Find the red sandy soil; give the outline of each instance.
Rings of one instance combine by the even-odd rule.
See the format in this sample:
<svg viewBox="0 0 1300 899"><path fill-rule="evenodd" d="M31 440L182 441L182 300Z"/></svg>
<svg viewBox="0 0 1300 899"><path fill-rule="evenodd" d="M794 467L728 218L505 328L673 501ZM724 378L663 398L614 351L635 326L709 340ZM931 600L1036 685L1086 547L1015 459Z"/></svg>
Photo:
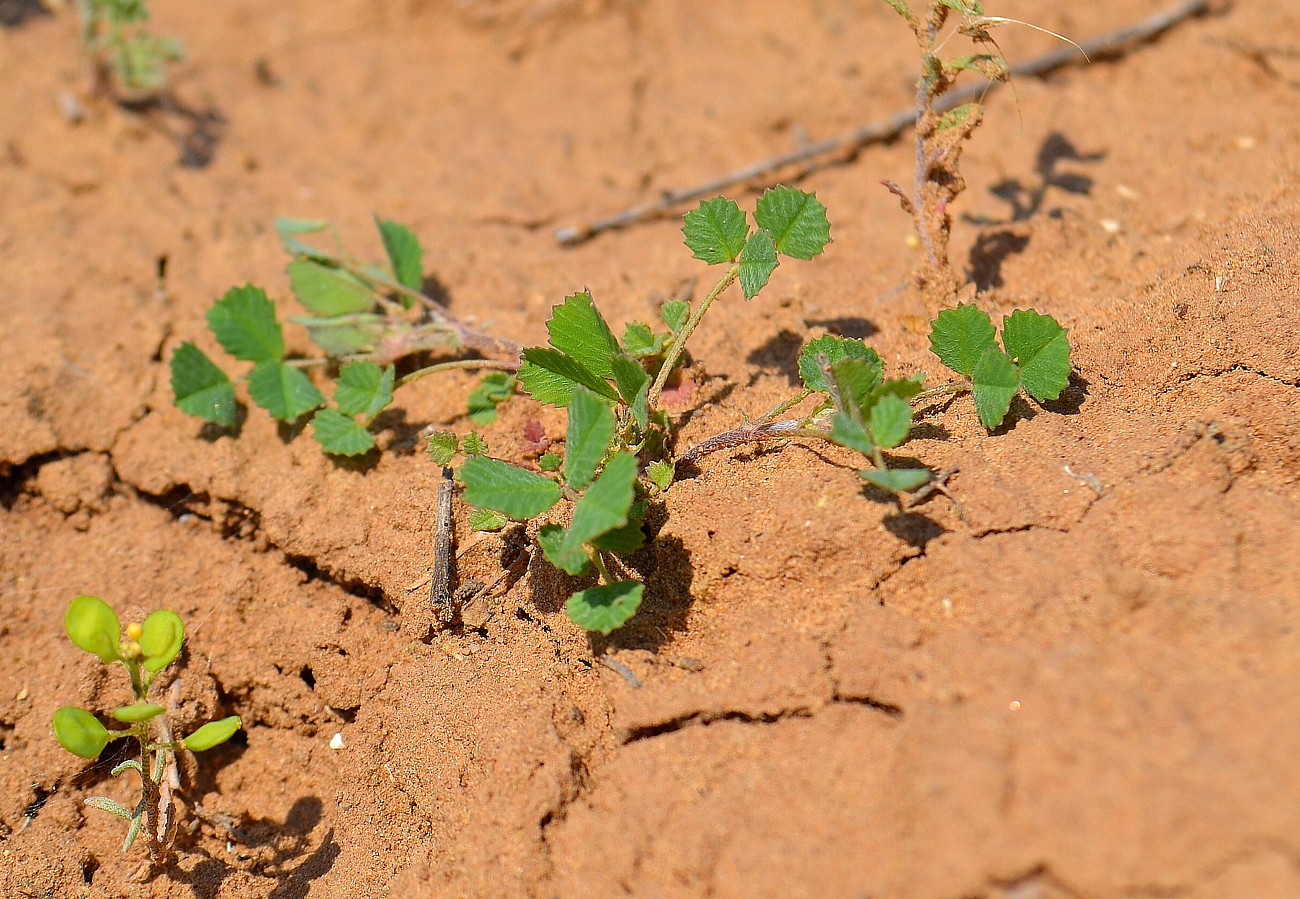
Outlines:
<svg viewBox="0 0 1300 899"><path fill-rule="evenodd" d="M625 630L592 643L565 618L563 582L541 561L471 614L468 628L423 642L437 472L417 444L426 424L465 431L470 375L427 380L399 395L374 464L334 465L305 434L291 441L258 411L237 434L214 437L171 405L166 360L183 339L210 346L202 314L230 285L256 282L293 310L272 221L281 214L333 219L349 245L379 257L370 211L411 224L455 312L518 342L541 341L551 305L585 284L618 328L705 271L683 248L674 216L561 250L552 231L907 108L915 66L905 29L879 1L365 0L153 4L156 31L181 37L191 54L173 76L179 103L219 114L207 167L183 167L175 135L194 123L90 102L80 125L61 116L58 97L83 82L72 22L9 0L0 39L0 334L0 895L14 897L718 896L1037 899L1300 896L1300 131L1300 7L1290 0L1238 0L1129 54L998 91L963 162L970 186L956 207L954 258L982 288L977 302L995 315L1032 305L1069 326L1077 378L1059 404L1017 404L1009 424L989 436L965 399L933 409L902 452L937 470L958 465L951 490L905 512L862 486L850 453L802 442L714 454L669 492L658 538L632 562L650 578L644 609ZM757 302L727 294L691 346L698 388L681 414L684 447L761 412L791 391L799 342L828 330L868 337L898 374L930 370L922 302L908 290L910 222L878 180L911 177L904 140L800 178L829 206L835 240L822 260L784 265ZM247 730L195 768L172 865L142 882L143 846L121 857L121 823L81 803L99 792L127 801L130 784L59 749L48 724L60 704L117 705L124 684L64 637L60 616L81 591L138 614L166 604L190 623L177 710L183 724L239 713ZM989 8L1082 39L1160 10L1158 0L1006 0ZM517 553L502 537L469 534L459 505L459 577L492 580ZM562 418L516 398L486 435L500 454L516 453L528 417L562 437ZM996 34L1012 61L1055 48L1043 34L1007 27ZM598 659L604 652L636 674L640 688Z"/></svg>

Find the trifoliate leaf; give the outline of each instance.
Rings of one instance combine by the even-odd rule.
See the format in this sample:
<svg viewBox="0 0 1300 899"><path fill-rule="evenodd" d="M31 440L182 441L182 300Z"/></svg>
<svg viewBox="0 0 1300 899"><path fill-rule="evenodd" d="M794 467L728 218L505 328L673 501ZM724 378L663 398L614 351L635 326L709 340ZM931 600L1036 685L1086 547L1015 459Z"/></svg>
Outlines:
<svg viewBox="0 0 1300 899"><path fill-rule="evenodd" d="M543 471L550 472L558 471L564 461L559 454L552 452L548 452L540 456L537 460L539 468Z"/></svg>
<svg viewBox="0 0 1300 899"><path fill-rule="evenodd" d="M995 344L995 329L987 313L970 304L962 304L953 309L941 311L931 324L930 345L932 351L946 366L959 374L970 377L985 350Z"/></svg>
<svg viewBox="0 0 1300 899"><path fill-rule="evenodd" d="M171 383L176 405L187 414L228 427L233 427L237 422L238 407L236 401L234 387L228 376L191 342L184 342L177 348L170 361Z"/></svg>
<svg viewBox="0 0 1300 899"><path fill-rule="evenodd" d="M1018 310L1005 317L1003 324L1002 341L1007 352L1018 364L1021 385L1031 396L1040 401L1057 399L1068 383L1070 371L1070 348L1066 331L1053 317L1030 310Z"/></svg>
<svg viewBox="0 0 1300 899"><path fill-rule="evenodd" d="M830 229L825 206L811 193L787 186L768 189L756 203L755 218L760 228L769 231L778 252L796 258L807 260L819 255L830 241Z"/></svg>
<svg viewBox="0 0 1300 899"><path fill-rule="evenodd" d="M469 396L467 402L469 418L475 423L482 425L489 424L497 419L497 406L513 395L516 384L515 377L507 372L496 371L485 375Z"/></svg>
<svg viewBox="0 0 1300 899"><path fill-rule="evenodd" d="M669 335L661 333L656 335L648 325L638 321L628 322L625 327L621 341L624 352L629 355L638 358L654 357L662 353L667 342Z"/></svg>
<svg viewBox="0 0 1300 899"><path fill-rule="evenodd" d="M257 364L248 376L247 387L252 399L273 417L285 421L292 421L324 403L324 397L301 370L278 361L266 361Z"/></svg>
<svg viewBox="0 0 1300 899"><path fill-rule="evenodd" d="M418 239L410 229L393 221L381 219L376 214L374 218L394 275L398 283L418 293L423 289L423 252Z"/></svg>
<svg viewBox="0 0 1300 899"><path fill-rule="evenodd" d="M496 532L505 528L509 522L505 516L498 512L488 509L471 509L469 516L469 524L472 530L483 532Z"/></svg>
<svg viewBox="0 0 1300 899"><path fill-rule="evenodd" d="M74 644L83 650L99 657L107 665L120 659L121 626L115 611L104 601L94 596L80 595L73 599L65 615L64 626L67 634Z"/></svg>
<svg viewBox="0 0 1300 899"><path fill-rule="evenodd" d="M184 639L184 628L181 618L175 612L165 609L159 609L150 614L142 624L142 632L138 641L143 659L143 665L150 673L156 673L172 662L179 653Z"/></svg>
<svg viewBox="0 0 1300 899"><path fill-rule="evenodd" d="M866 390L871 389L883 374L883 362L877 352L864 344L861 340L830 335L825 335L806 343L799 355L798 365L800 373L806 387L811 390L826 393L828 389L820 362L820 357L825 356L828 367L833 367L847 358L866 360L875 371L875 377Z"/></svg>
<svg viewBox="0 0 1300 899"><path fill-rule="evenodd" d="M841 406L839 411L846 412L855 417L867 415L866 405L873 389L878 385L882 365L878 359L849 357L834 365L830 370L835 384Z"/></svg>
<svg viewBox="0 0 1300 899"><path fill-rule="evenodd" d="M745 215L734 201L721 197L702 202L697 208L686 213L683 228L684 242L691 250L694 257L711 265L734 261L745 245L749 229Z"/></svg>
<svg viewBox="0 0 1300 899"><path fill-rule="evenodd" d="M288 264L287 271L293 292L301 304L316 315L332 316L369 311L375 304L374 294L368 286L346 271L313 260L299 259Z"/></svg>
<svg viewBox="0 0 1300 899"><path fill-rule="evenodd" d="M652 483L660 490L665 490L672 484L675 474L675 467L671 464L660 459L648 465L646 472Z"/></svg>
<svg viewBox="0 0 1300 899"><path fill-rule="evenodd" d="M515 520L523 520L537 516L551 508L562 495L561 487L550 479L538 474L502 461L477 455L469 458L460 466L459 473L465 487L465 500L473 506L495 510Z"/></svg>
<svg viewBox="0 0 1300 899"><path fill-rule="evenodd" d="M320 232L329 226L329 222L324 220L278 217L275 222L275 227L284 248L288 253L295 256L322 257L327 256L315 248L296 239L297 235Z"/></svg>
<svg viewBox="0 0 1300 899"><path fill-rule="evenodd" d="M1001 424L1019 387L1019 374L1013 360L997 346L990 346L984 350L972 374L972 393L980 420L989 431L993 430Z"/></svg>
<svg viewBox="0 0 1300 899"><path fill-rule="evenodd" d="M57 740L65 749L82 758L91 759L98 757L110 739L109 731L89 712L79 707L65 706L55 712L52 719L53 729Z"/></svg>
<svg viewBox="0 0 1300 899"><path fill-rule="evenodd" d="M165 706L147 703L136 703L131 705L118 707L112 712L112 716L119 721L130 724L139 723L150 720L166 711Z"/></svg>
<svg viewBox="0 0 1300 899"><path fill-rule="evenodd" d="M739 279L743 294L746 299L754 299L768 282L772 273L779 264L773 239L766 230L759 229L749 236L739 256Z"/></svg>
<svg viewBox="0 0 1300 899"><path fill-rule="evenodd" d="M537 539L545 557L551 564L573 576L585 576L590 573L591 564L585 548L579 543L571 543L567 540L568 530L558 525L547 523L540 528Z"/></svg>
<svg viewBox="0 0 1300 899"><path fill-rule="evenodd" d="M459 439L452 431L437 431L429 436L428 441L427 451L434 464L443 467L449 465L459 450Z"/></svg>
<svg viewBox="0 0 1300 899"><path fill-rule="evenodd" d="M276 319L274 306L262 289L251 285L232 288L207 311L206 319L215 337L225 350L237 359L254 362L278 360L283 359L285 348L281 327Z"/></svg>
<svg viewBox="0 0 1300 899"><path fill-rule="evenodd" d="M645 584L635 581L621 581L610 585L600 585L574 593L566 603L566 609L571 619L584 630L608 634L620 627L636 613L642 600Z"/></svg>
<svg viewBox="0 0 1300 899"><path fill-rule="evenodd" d="M610 361L613 356L621 351L618 342L587 291L582 291L566 298L563 304L554 307L547 327L551 345L567 354L599 377L608 379L613 377Z"/></svg>
<svg viewBox="0 0 1300 899"><path fill-rule="evenodd" d="M326 453L347 456L360 455L374 448L375 444L373 435L354 419L333 408L324 408L317 411L312 419L313 437L322 447Z"/></svg>
<svg viewBox="0 0 1300 899"><path fill-rule="evenodd" d="M679 299L674 299L665 302L660 309L661 318L674 334L678 333L689 317L691 309L689 302Z"/></svg>
<svg viewBox="0 0 1300 899"><path fill-rule="evenodd" d="M874 444L864 427L844 412L837 412L833 417L830 438L835 443L868 456L872 455L874 451Z"/></svg>
<svg viewBox="0 0 1300 899"><path fill-rule="evenodd" d="M389 329L383 316L370 313L358 313L352 315L324 317L292 316L289 320L306 328L312 341L330 356L339 357L368 352L376 347Z"/></svg>
<svg viewBox="0 0 1300 899"><path fill-rule="evenodd" d="M881 398L872 406L867 424L871 436L875 443L884 449L891 449L903 443L907 438L912 418L912 413L910 404L897 396L887 395Z"/></svg>
<svg viewBox="0 0 1300 899"><path fill-rule="evenodd" d="M468 456L477 456L486 455L489 449L488 445L485 439L475 431L470 431L463 439L462 450Z"/></svg>
<svg viewBox="0 0 1300 899"><path fill-rule="evenodd" d="M899 493L910 491L919 488L930 481L930 471L923 469L872 469L858 472L859 476L878 487L890 492Z"/></svg>
<svg viewBox="0 0 1300 899"><path fill-rule="evenodd" d="M394 368L390 365L382 368L374 362L360 360L347 363L341 370L336 386L334 401L342 413L348 416L362 415L364 423L368 423L393 401Z"/></svg>
<svg viewBox="0 0 1300 899"><path fill-rule="evenodd" d="M239 716L231 716L203 725L181 741L182 747L192 752L205 751L225 742L238 731L242 723Z"/></svg>
<svg viewBox="0 0 1300 899"><path fill-rule="evenodd" d="M608 403L581 386L576 386L573 392L569 412L564 469L565 483L573 490L581 491L591 482L598 464L607 452L615 430L614 414Z"/></svg>
<svg viewBox="0 0 1300 899"><path fill-rule="evenodd" d="M631 405L637 401L638 395L644 394L648 385L649 377L639 362L623 353L613 357L612 364L614 375L615 385L624 402ZM640 423L643 428L645 423Z"/></svg>
<svg viewBox="0 0 1300 899"><path fill-rule="evenodd" d="M574 385L579 384L612 401L619 399L617 393L609 383L572 357L560 350L544 347L529 347L522 352L523 362L516 376L525 391L539 402L563 407L569 404Z"/></svg>

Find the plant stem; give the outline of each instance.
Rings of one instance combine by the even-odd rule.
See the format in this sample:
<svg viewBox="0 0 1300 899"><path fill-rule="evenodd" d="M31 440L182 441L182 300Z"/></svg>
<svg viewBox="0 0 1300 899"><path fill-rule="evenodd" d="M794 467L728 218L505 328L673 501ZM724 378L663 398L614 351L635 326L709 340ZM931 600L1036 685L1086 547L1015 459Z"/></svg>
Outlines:
<svg viewBox="0 0 1300 899"><path fill-rule="evenodd" d="M401 387L426 376L440 372L461 369L479 369L486 368L511 372L518 371L519 362L490 359L462 359L439 363L419 369L408 374L397 381L395 387Z"/></svg>
<svg viewBox="0 0 1300 899"><path fill-rule="evenodd" d="M754 422L755 425L763 425L770 422L779 415L800 404L815 392L808 388L805 388L795 396L786 400L774 407Z"/></svg>
<svg viewBox="0 0 1300 899"><path fill-rule="evenodd" d="M973 388L970 382L955 382L945 385L939 386L922 391L914 397L914 401L924 401L936 398L968 392Z"/></svg>
<svg viewBox="0 0 1300 899"><path fill-rule="evenodd" d="M606 585L614 584L614 582L604 561L599 550L593 550L589 556L600 577L602 583Z"/></svg>
<svg viewBox="0 0 1300 899"><path fill-rule="evenodd" d="M729 431L711 437L693 447L675 461L675 467L679 468L713 452L748 443L756 443L768 440L786 439L800 437L829 440L830 432L822 429L803 427L803 419L789 419L767 423L747 423Z"/></svg>
<svg viewBox="0 0 1300 899"><path fill-rule="evenodd" d="M736 280L740 270L739 263L732 263L723 276L714 286L709 293L692 312L690 316L669 347L655 381L648 394L649 404L653 407L657 402L669 376L684 352L686 343L710 306L732 282Z"/></svg>

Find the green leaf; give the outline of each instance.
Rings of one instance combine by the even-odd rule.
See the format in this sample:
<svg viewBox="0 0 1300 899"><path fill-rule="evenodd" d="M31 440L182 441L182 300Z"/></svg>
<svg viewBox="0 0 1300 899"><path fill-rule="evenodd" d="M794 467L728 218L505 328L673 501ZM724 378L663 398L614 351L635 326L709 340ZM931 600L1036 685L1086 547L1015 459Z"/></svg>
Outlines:
<svg viewBox="0 0 1300 899"><path fill-rule="evenodd" d="M255 366L248 376L247 387L252 399L273 417L285 421L293 421L324 403L324 397L303 371L278 361L268 360Z"/></svg>
<svg viewBox="0 0 1300 899"><path fill-rule="evenodd" d="M576 386L573 392L569 412L564 469L565 483L572 489L581 491L593 480L597 466L608 450L615 431L615 418L609 404L581 386Z"/></svg>
<svg viewBox="0 0 1300 899"><path fill-rule="evenodd" d="M753 299L768 282L772 273L779 264L773 239L766 230L760 229L754 232L745 243L739 258L739 278L743 294L746 299Z"/></svg>
<svg viewBox="0 0 1300 899"><path fill-rule="evenodd" d="M648 465L646 473L652 483L660 490L665 490L672 484L675 474L675 467L671 464L660 459Z"/></svg>
<svg viewBox="0 0 1300 899"><path fill-rule="evenodd" d="M547 452L538 458L538 465L542 471L551 472L557 471L561 466L563 461L561 456L554 452Z"/></svg>
<svg viewBox="0 0 1300 899"><path fill-rule="evenodd" d="M689 317L691 309L689 302L679 299L674 299L665 302L660 309L661 318L674 334L679 332Z"/></svg>
<svg viewBox="0 0 1300 899"><path fill-rule="evenodd" d="M593 548L625 555L633 553L641 548L645 540L645 534L641 527L645 512L644 503L633 503L627 525L612 530L592 540L590 544Z"/></svg>
<svg viewBox="0 0 1300 899"><path fill-rule="evenodd" d="M167 710L164 706L140 702L133 704L116 708L112 714L115 719L122 722L132 724L150 720Z"/></svg>
<svg viewBox="0 0 1300 899"><path fill-rule="evenodd" d="M477 455L469 458L460 466L459 472L466 489L464 499L473 506L495 510L515 520L523 520L537 516L551 508L562 495L561 487L549 478L499 460Z"/></svg>
<svg viewBox="0 0 1300 899"><path fill-rule="evenodd" d="M825 335L806 343L799 355L798 365L801 376L807 388L817 392L828 393L828 387L818 358L825 355L828 367L833 367L848 358L865 360L876 371L868 390L879 380L883 372L883 362L877 352L864 344L861 340L830 335Z"/></svg>
<svg viewBox="0 0 1300 899"><path fill-rule="evenodd" d="M808 260L820 254L830 241L830 228L825 206L811 193L787 186L780 186L767 190L757 202L755 216L758 226L770 233L778 252L796 258Z"/></svg>
<svg viewBox="0 0 1300 899"><path fill-rule="evenodd" d="M609 531L625 526L628 522L633 500L638 464L636 456L629 452L620 452L609 460L600 475L581 497L574 509L572 522L565 536L566 548L577 549Z"/></svg>
<svg viewBox="0 0 1300 899"><path fill-rule="evenodd" d="M242 722L239 716L229 716L229 717L208 723L202 726L181 741L181 745L186 749L192 752L199 752L208 750L226 741L239 730Z"/></svg>
<svg viewBox="0 0 1300 899"><path fill-rule="evenodd" d="M382 368L373 361L360 360L347 363L341 368L333 400L341 412L348 416L362 415L364 423L368 423L392 402L395 371L391 365Z"/></svg>
<svg viewBox="0 0 1300 899"><path fill-rule="evenodd" d="M370 311L375 305L375 296L368 286L349 273L338 268L325 265L315 260L299 259L288 264L287 271L293 292L301 304L313 313L323 316L332 316Z"/></svg>
<svg viewBox="0 0 1300 899"><path fill-rule="evenodd" d="M232 288L207 311L206 319L215 337L225 350L236 358L244 361L259 362L283 359L285 351L282 329L276 319L274 306L262 289L251 285Z"/></svg>
<svg viewBox="0 0 1300 899"><path fill-rule="evenodd" d="M387 329L383 315L368 313L357 313L349 315L325 317L292 316L289 320L306 328L311 340L327 354L334 358L372 351L385 335Z"/></svg>
<svg viewBox="0 0 1300 899"><path fill-rule="evenodd" d="M585 549L581 544L570 544L567 539L568 530L558 525L549 523L540 527L537 540L549 562L572 576L586 576L590 571L590 562Z"/></svg>
<svg viewBox="0 0 1300 899"><path fill-rule="evenodd" d="M832 427L830 438L833 442L868 456L872 455L875 449L874 444L862 425L843 412L837 412L832 419Z"/></svg>
<svg viewBox="0 0 1300 899"><path fill-rule="evenodd" d="M873 469L858 472L859 476L876 486L893 493L900 493L909 491L919 488L930 481L930 471L923 469Z"/></svg>
<svg viewBox="0 0 1300 899"><path fill-rule="evenodd" d="M522 352L523 362L517 374L517 378L525 391L539 402L563 407L568 406L575 385L579 384L612 401L619 399L617 393L609 383L572 357L560 350L543 347L529 347Z"/></svg>
<svg viewBox="0 0 1300 899"><path fill-rule="evenodd" d="M507 526L509 520L501 513L488 509L471 509L469 516L469 524L472 530L486 532L498 532Z"/></svg>
<svg viewBox="0 0 1300 899"><path fill-rule="evenodd" d="M1070 348L1066 331L1053 317L1031 310L1017 310L1005 318L1003 324L1002 339L1005 349L1018 365L1021 385L1037 401L1056 400L1068 383L1070 371Z"/></svg>
<svg viewBox="0 0 1300 899"><path fill-rule="evenodd" d="M964 125L982 107L977 103L971 102L956 107L940 116L936 123L936 130L942 132ZM976 126L972 125L971 130Z"/></svg>
<svg viewBox="0 0 1300 899"><path fill-rule="evenodd" d="M686 213L683 226L684 241L694 257L711 265L734 261L745 245L749 227L746 217L734 201L722 197L718 197L702 202L697 208Z"/></svg>
<svg viewBox="0 0 1300 899"><path fill-rule="evenodd" d="M645 584L635 581L621 581L614 584L597 586L574 593L566 603L566 609L571 619L586 630L608 634L623 625L636 613L642 600Z"/></svg>
<svg viewBox="0 0 1300 899"><path fill-rule="evenodd" d="M97 597L86 595L80 595L72 600L65 615L64 625L66 633L76 646L99 657L106 665L120 659L121 627L115 611L106 603Z"/></svg>
<svg viewBox="0 0 1300 899"><path fill-rule="evenodd" d="M52 719L53 729L57 740L66 750L82 758L91 759L97 758L111 738L109 732L90 712L78 707L66 706L55 711Z"/></svg>
<svg viewBox="0 0 1300 899"><path fill-rule="evenodd" d="M326 407L317 411L312 420L313 437L322 447L325 452L334 455L354 456L362 454L374 448L375 444L373 435L352 418L333 408Z"/></svg>
<svg viewBox="0 0 1300 899"><path fill-rule="evenodd" d="M475 431L471 431L463 439L462 449L466 456L479 456L486 455L489 449L487 442Z"/></svg>
<svg viewBox="0 0 1300 899"><path fill-rule="evenodd" d="M946 63L946 68L952 72L971 71L981 75L990 80L1002 82L1009 74L1007 64L1002 57L992 54L979 53L961 56Z"/></svg>
<svg viewBox="0 0 1300 899"><path fill-rule="evenodd" d="M979 418L986 428L991 431L1001 424L1019 387L1019 374L1013 360L997 346L990 346L984 350L972 374L972 391Z"/></svg>
<svg viewBox="0 0 1300 899"><path fill-rule="evenodd" d="M150 673L156 673L173 661L182 647L184 636L183 622L175 612L161 608L150 614L143 623L143 630L138 642L143 658L143 665Z"/></svg>
<svg viewBox="0 0 1300 899"><path fill-rule="evenodd" d="M419 293L423 288L423 252L418 239L410 229L393 221L381 219L376 215L374 219L380 232L382 241L396 280L404 286Z"/></svg>
<svg viewBox="0 0 1300 899"><path fill-rule="evenodd" d="M867 397L862 406L863 414L869 416L876 403L887 397L895 397L904 401L909 401L923 390L925 375L923 373L914 376L886 381L876 386Z"/></svg>
<svg viewBox="0 0 1300 899"><path fill-rule="evenodd" d="M644 395L648 387L649 377L639 362L624 354L619 354L612 359L613 375L616 387L624 402L630 405L635 404L639 396Z"/></svg>
<svg viewBox="0 0 1300 899"><path fill-rule="evenodd" d="M89 797L83 801L87 806L108 812L129 821L133 821L135 817L132 812L127 809L119 803L107 797L98 796L94 797Z"/></svg>
<svg viewBox="0 0 1300 899"><path fill-rule="evenodd" d="M995 329L988 314L973 305L964 304L952 309L941 311L931 324L930 339L930 348L943 364L959 374L970 377L985 350L995 344Z"/></svg>
<svg viewBox="0 0 1300 899"><path fill-rule="evenodd" d="M275 222L275 227L285 250L292 255L299 256L322 257L327 255L322 253L315 248L296 239L296 236L301 234L316 233L323 230L329 226L329 221L284 217L278 217Z"/></svg>
<svg viewBox="0 0 1300 899"><path fill-rule="evenodd" d="M906 0L884 0L890 7L907 21L910 23L915 23L916 19L907 5Z"/></svg>
<svg viewBox="0 0 1300 899"><path fill-rule="evenodd" d="M449 465L459 449L459 440L453 432L447 431L435 431L428 439L427 452L435 464L441 467Z"/></svg>
<svg viewBox="0 0 1300 899"><path fill-rule="evenodd" d="M613 378L610 359L621 351L618 342L600 312L595 306L590 293L585 290L568 296L563 303L554 307L547 327L551 346L566 353L600 378Z"/></svg>
<svg viewBox="0 0 1300 899"><path fill-rule="evenodd" d="M648 325L638 321L628 322L625 327L621 342L625 353L637 358L647 358L656 356L662 353L670 335L661 333L656 335Z"/></svg>
<svg viewBox="0 0 1300 899"><path fill-rule="evenodd" d="M981 0L936 0L940 5L954 10L968 17L976 17L985 15Z"/></svg>
<svg viewBox="0 0 1300 899"><path fill-rule="evenodd" d="M879 359L849 357L834 365L831 370L842 407L839 411L845 412L855 417L868 415L868 401L880 378L881 366Z"/></svg>
<svg viewBox="0 0 1300 899"><path fill-rule="evenodd" d="M237 424L237 406L234 387L228 376L191 342L184 342L175 350L170 363L171 383L176 406L188 414L229 428Z"/></svg>
<svg viewBox="0 0 1300 899"><path fill-rule="evenodd" d="M469 418L477 424L489 424L497 418L497 406L508 399L514 393L516 382L514 375L499 371L486 374L468 397L467 403Z"/></svg>
<svg viewBox="0 0 1300 899"><path fill-rule="evenodd" d="M887 449L894 448L906 440L911 426L912 412L910 404L899 396L887 395L880 398L871 408L868 424L871 437L878 446Z"/></svg>

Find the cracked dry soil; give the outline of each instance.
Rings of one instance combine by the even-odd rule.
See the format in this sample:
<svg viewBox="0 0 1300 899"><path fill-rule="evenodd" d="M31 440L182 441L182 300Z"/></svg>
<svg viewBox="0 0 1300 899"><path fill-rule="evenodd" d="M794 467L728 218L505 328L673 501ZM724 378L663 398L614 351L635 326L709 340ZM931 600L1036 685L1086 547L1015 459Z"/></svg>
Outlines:
<svg viewBox="0 0 1300 899"><path fill-rule="evenodd" d="M272 221L279 214L332 218L348 243L378 254L367 221L372 209L414 227L457 313L519 342L539 341L551 304L587 284L619 328L699 273L670 218L561 251L551 231L895 112L910 102L910 45L883 3L854 0L699 5L687 0L341 0L333 4L153 1L156 28L190 47L175 86L184 105L220 114L209 166L190 169L159 120L96 105L78 127L61 119L56 98L80 79L70 23L53 16L8 14L0 31L0 286L0 895L7 897L763 896L1031 899L1300 897L1300 153L1300 11L1293 3L1238 0L1131 53L998 92L967 155L953 249L994 315L1034 305L1070 328L1077 375L1061 403L1019 406L1002 433L987 435L961 400L930 409L905 452L937 470L957 465L952 491L903 512L862 488L846 453L798 444L712 454L670 492L662 529L634 563L650 577L645 609L628 629L592 645L565 620L559 578L536 562L456 633L421 642L436 473L415 445L424 424L459 427L471 379L454 374L401 395L374 465L335 465L253 413L237 436L211 436L171 406L165 361L181 339L204 339L203 312L228 286L253 281L290 303ZM900 373L930 369L920 299L907 292L909 223L877 180L911 175L904 141L801 177L829 206L835 242L815 264L783 266L758 302L727 296L693 346L697 387L681 435L685 447L770 406L791 388L798 342L828 329L869 338ZM179 710L186 721L239 712L248 729L196 767L175 863L148 884L134 879L143 854L120 858L121 829L80 802L125 787L56 747L47 722L62 703L116 701L122 687L62 636L61 613L79 591L140 612L166 603L190 623ZM994 10L1081 39L1158 10L1155 0L1006 0ZM460 578L493 579L516 557L513 544L460 531ZM486 436L506 456L532 416L559 437L560 418L516 399ZM997 37L1013 61L1052 48L1043 34L1004 28ZM595 659L606 650L641 686Z"/></svg>

